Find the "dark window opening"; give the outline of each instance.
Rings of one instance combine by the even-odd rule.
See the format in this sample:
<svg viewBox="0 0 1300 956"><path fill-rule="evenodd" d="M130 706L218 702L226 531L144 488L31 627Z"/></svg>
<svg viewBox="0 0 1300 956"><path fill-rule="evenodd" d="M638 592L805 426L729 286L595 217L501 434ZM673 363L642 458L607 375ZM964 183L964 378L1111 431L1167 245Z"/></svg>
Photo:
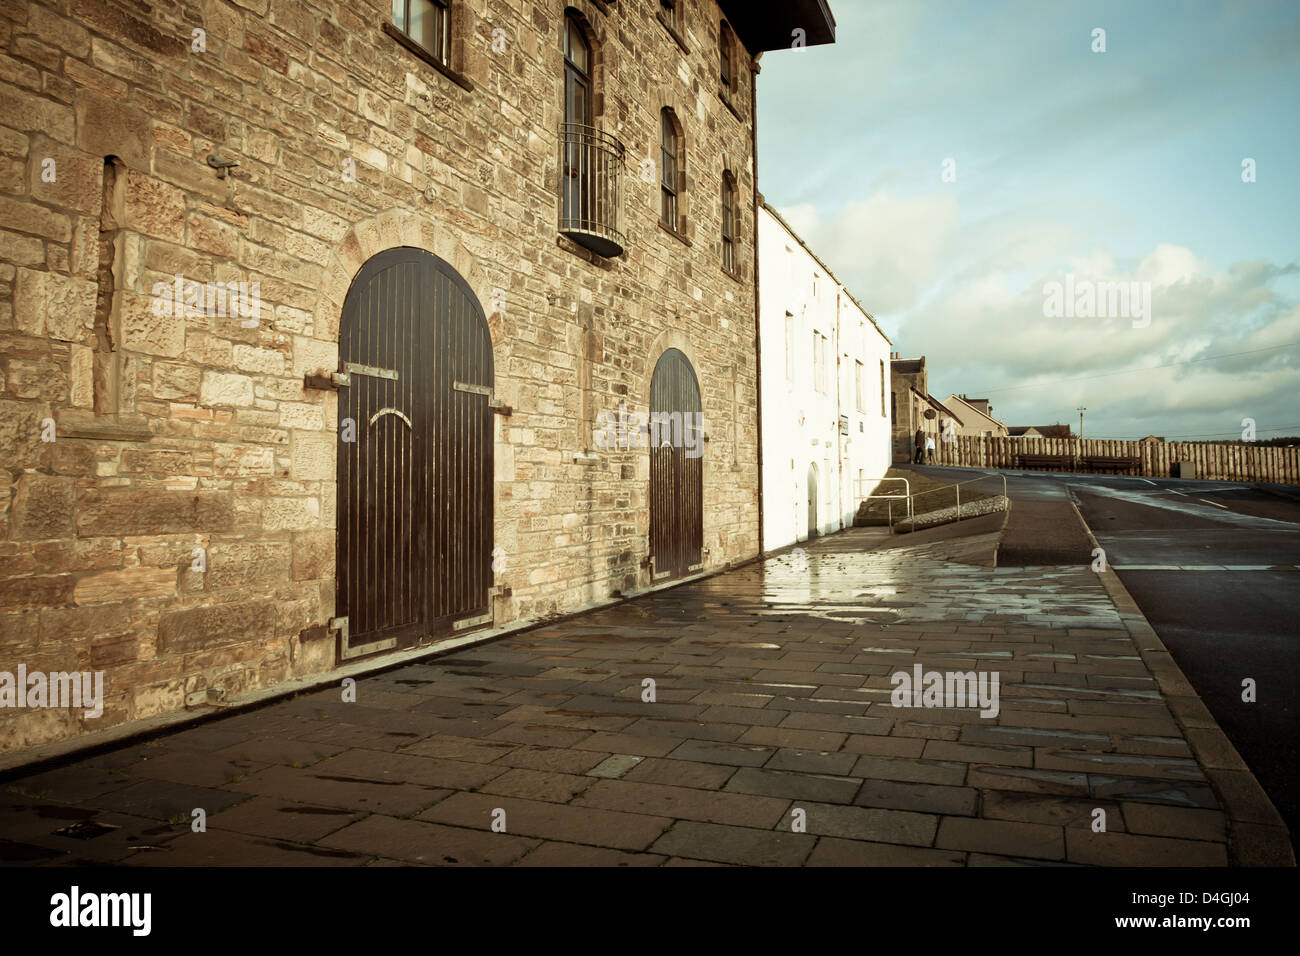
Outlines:
<svg viewBox="0 0 1300 956"><path fill-rule="evenodd" d="M450 66L451 22L449 0L392 0L392 19L394 26L445 66Z"/></svg>
<svg viewBox="0 0 1300 956"><path fill-rule="evenodd" d="M675 232L679 231L679 161L680 145L675 118L671 109L665 108L661 114L661 212L663 224Z"/></svg>
<svg viewBox="0 0 1300 956"><path fill-rule="evenodd" d="M720 26L720 78L724 94L729 94L733 91L735 78L734 67L734 47L731 29L723 22Z"/></svg>
<svg viewBox="0 0 1300 956"><path fill-rule="evenodd" d="M736 269L735 247L736 243L736 194L734 178L729 171L723 173L722 184L722 263L725 270L735 273Z"/></svg>

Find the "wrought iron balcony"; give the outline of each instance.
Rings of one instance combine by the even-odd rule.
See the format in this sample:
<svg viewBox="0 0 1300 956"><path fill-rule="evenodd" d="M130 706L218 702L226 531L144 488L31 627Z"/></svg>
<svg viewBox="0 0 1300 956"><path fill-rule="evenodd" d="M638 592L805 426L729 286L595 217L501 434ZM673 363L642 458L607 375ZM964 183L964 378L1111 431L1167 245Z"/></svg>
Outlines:
<svg viewBox="0 0 1300 956"><path fill-rule="evenodd" d="M623 253L625 241L620 225L620 191L625 152L623 144L610 134L584 124L562 123L560 140L561 202L559 232L606 259Z"/></svg>

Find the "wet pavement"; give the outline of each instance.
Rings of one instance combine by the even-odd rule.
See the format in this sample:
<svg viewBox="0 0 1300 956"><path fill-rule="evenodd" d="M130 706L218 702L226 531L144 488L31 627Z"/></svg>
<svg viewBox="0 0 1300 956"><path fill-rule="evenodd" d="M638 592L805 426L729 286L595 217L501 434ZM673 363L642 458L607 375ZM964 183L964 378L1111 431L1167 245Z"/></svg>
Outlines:
<svg viewBox="0 0 1300 956"><path fill-rule="evenodd" d="M1196 759L1185 727L1213 728L1194 698L1168 699L1107 590L1086 566L991 569L998 530L974 523L965 536L928 531L886 540L878 529L854 529L771 559L582 616L357 680L355 703L331 687L6 782L0 788L0 859L11 864L242 865L1218 865L1259 861L1267 812L1240 799L1225 812L1218 769ZM982 716L978 706L893 706L891 676L923 671L998 673L997 716ZM196 809L202 811L207 830L195 833Z"/></svg>
<svg viewBox="0 0 1300 956"><path fill-rule="evenodd" d="M1300 717L1295 688L1300 685L1300 650L1296 642L1300 612L1300 502L1263 494L1240 484L1162 483L1155 487L1088 485L1073 488L1082 513L1117 572L1219 724L1268 792L1293 834L1300 831ZM1254 701L1243 701L1243 679L1254 679L1258 688Z"/></svg>

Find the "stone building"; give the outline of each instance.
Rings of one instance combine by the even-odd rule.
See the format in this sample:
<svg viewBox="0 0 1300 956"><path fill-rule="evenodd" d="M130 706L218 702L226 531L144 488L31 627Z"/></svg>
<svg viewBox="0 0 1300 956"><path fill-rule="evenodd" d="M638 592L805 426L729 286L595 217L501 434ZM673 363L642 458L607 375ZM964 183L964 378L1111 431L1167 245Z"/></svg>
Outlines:
<svg viewBox="0 0 1300 956"><path fill-rule="evenodd" d="M994 417L992 406L988 399L970 398L965 395L952 394L941 402L956 421L954 430L957 435L988 437L1007 437L1009 433L1006 424Z"/></svg>
<svg viewBox="0 0 1300 956"><path fill-rule="evenodd" d="M891 463L889 403L886 394L891 343L865 308L771 206L763 203L759 210L760 290L760 367L762 375L763 444L762 453L764 546L772 550L851 526L860 499L872 491Z"/></svg>
<svg viewBox="0 0 1300 956"><path fill-rule="evenodd" d="M0 326L0 672L104 672L103 716L70 709L0 709L0 748L20 749L335 672L341 664L537 620L755 556L759 549L755 326L755 76L762 51L832 42L835 24L822 0L767 6L708 0L354 0L162 0L0 0Z"/></svg>
<svg viewBox="0 0 1300 956"><path fill-rule="evenodd" d="M950 420L954 423L949 429L949 434L960 434L964 423L960 417L928 392L928 375L924 355L917 359L904 359L896 352L891 354L890 370L891 382L891 413L893 462L898 465L913 461L917 429L935 440L937 461L946 421Z"/></svg>

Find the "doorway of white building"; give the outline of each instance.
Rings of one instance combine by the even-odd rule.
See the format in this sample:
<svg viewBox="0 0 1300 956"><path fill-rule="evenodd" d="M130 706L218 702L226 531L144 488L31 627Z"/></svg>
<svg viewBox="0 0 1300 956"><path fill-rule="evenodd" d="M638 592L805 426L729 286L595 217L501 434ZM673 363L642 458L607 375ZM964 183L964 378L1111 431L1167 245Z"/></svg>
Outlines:
<svg viewBox="0 0 1300 956"><path fill-rule="evenodd" d="M807 532L810 539L815 537L819 534L818 513L818 469L814 462L809 468L807 479L807 521L808 525Z"/></svg>

